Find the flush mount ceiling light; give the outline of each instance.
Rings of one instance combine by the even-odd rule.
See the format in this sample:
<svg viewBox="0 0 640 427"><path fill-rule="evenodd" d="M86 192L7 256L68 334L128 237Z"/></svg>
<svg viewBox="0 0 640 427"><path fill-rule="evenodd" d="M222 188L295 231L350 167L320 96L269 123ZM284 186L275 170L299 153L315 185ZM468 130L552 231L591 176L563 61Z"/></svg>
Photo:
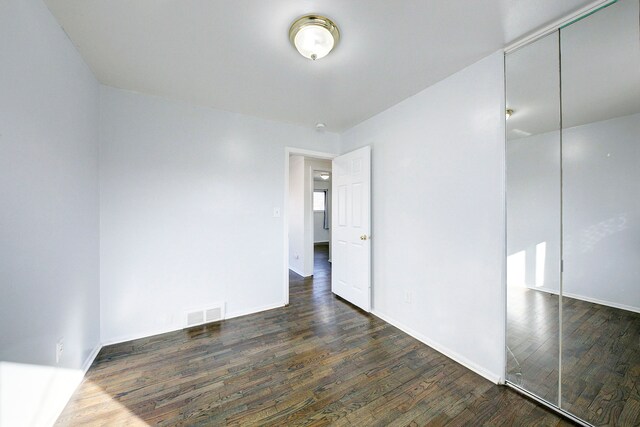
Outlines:
<svg viewBox="0 0 640 427"><path fill-rule="evenodd" d="M330 176L331 175L327 172L322 172L320 175L320 177L324 180L328 180Z"/></svg>
<svg viewBox="0 0 640 427"><path fill-rule="evenodd" d="M513 115L514 111L511 109L507 109L506 112L506 120L507 120Z"/></svg>
<svg viewBox="0 0 640 427"><path fill-rule="evenodd" d="M335 23L329 19L319 15L312 14L306 15L294 21L290 28L289 33L290 41L302 56L312 60L316 60L325 57L337 44L340 38L339 30Z"/></svg>

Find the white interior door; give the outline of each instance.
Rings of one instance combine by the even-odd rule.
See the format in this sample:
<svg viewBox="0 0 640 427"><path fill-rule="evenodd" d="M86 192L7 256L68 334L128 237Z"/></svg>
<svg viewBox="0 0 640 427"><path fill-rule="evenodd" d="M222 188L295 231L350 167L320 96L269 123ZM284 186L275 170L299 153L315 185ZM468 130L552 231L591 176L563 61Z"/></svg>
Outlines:
<svg viewBox="0 0 640 427"><path fill-rule="evenodd" d="M370 147L367 146L333 159L332 203L332 292L364 310L368 312L371 310L371 282L370 278L371 264L370 222L370 182L371 172Z"/></svg>

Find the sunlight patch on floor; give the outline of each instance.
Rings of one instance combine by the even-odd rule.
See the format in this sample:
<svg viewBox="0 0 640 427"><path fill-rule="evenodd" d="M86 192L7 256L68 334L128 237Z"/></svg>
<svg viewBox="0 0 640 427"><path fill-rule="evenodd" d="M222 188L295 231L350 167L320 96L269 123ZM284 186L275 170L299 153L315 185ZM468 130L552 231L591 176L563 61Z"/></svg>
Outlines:
<svg viewBox="0 0 640 427"><path fill-rule="evenodd" d="M83 378L83 372L79 370L56 367L6 362L0 362L0 427L12 427L16 426L33 427L48 427L54 424ZM115 400L96 385L89 381L82 386L88 388L92 403L104 401L106 418L97 418L96 421L126 421L126 426L143 426L147 425L127 408Z"/></svg>

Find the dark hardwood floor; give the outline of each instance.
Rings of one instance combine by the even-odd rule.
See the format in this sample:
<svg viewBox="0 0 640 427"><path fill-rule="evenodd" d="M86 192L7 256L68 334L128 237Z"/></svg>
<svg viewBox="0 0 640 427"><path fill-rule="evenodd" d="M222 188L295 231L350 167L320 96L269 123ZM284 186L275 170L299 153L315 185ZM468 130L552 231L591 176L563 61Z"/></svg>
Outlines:
<svg viewBox="0 0 640 427"><path fill-rule="evenodd" d="M307 279L290 273L290 306L229 320L199 328L174 332L106 347L101 352L59 419L58 425L350 425L510 426L554 426L571 424L507 388L493 384L374 316L363 313L331 294L329 266L326 247L317 247L315 276Z"/></svg>
<svg viewBox="0 0 640 427"><path fill-rule="evenodd" d="M640 314L563 296L562 394L562 400L558 402L559 334L559 296L539 291L521 288L509 288L508 301L507 343L509 347L507 365L507 379L574 414L593 425L602 426L640 426Z"/></svg>
<svg viewBox="0 0 640 427"><path fill-rule="evenodd" d="M626 426L640 426L640 314L571 298L563 297L562 395L562 407L576 414L593 425Z"/></svg>
<svg viewBox="0 0 640 427"><path fill-rule="evenodd" d="M548 293L516 287L509 287L507 295L507 379L549 402L557 405L558 401L559 377L559 332L558 326L559 312L559 296Z"/></svg>

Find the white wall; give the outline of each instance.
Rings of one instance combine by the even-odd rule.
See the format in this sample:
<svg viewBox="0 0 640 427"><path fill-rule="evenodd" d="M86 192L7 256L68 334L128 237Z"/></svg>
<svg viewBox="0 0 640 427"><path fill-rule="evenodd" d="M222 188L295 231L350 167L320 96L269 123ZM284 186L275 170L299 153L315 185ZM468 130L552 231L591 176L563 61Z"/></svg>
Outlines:
<svg viewBox="0 0 640 427"><path fill-rule="evenodd" d="M304 156L296 155L289 157L289 204L288 209L289 231L289 268L300 275L305 275L305 221L306 217L305 212L305 161Z"/></svg>
<svg viewBox="0 0 640 427"><path fill-rule="evenodd" d="M640 114L636 114L563 130L563 184L564 248L564 260L563 293L570 296L640 312L640 289L638 282L640 271Z"/></svg>
<svg viewBox="0 0 640 427"><path fill-rule="evenodd" d="M634 311L640 311L640 292L637 286L637 279L640 274L640 250L637 244L640 239L640 199L635 195L640 194L640 114L627 116L575 127L563 130L563 197L564 265L563 293L568 296ZM523 285L555 293L559 290L560 268L560 168L559 133L555 132L509 141L507 153L508 251L508 285ZM546 255L540 260L535 247L544 243ZM544 281L537 277L536 272L544 271Z"/></svg>
<svg viewBox="0 0 640 427"><path fill-rule="evenodd" d="M504 135L504 101L503 54L497 52L342 134L343 153L368 144L372 146L373 300L374 313L407 331L437 349L495 381L504 375L504 308L503 269L505 221L503 213ZM407 294L411 302L404 302Z"/></svg>
<svg viewBox="0 0 640 427"><path fill-rule="evenodd" d="M284 301L284 272L282 264L284 226L283 217L273 217L273 208L283 209L285 184L284 180L285 146L293 146L316 151L336 152L339 142L337 135L181 103L101 86L100 178L101 192L101 325L103 343L183 328L185 310L225 301L227 318L281 305Z"/></svg>
<svg viewBox="0 0 640 427"><path fill-rule="evenodd" d="M314 234L314 243L322 243L330 241L330 229L324 229L324 212L314 212ZM329 210L328 214L329 218L329 226L330 228L331 190L331 181L314 181L314 190L327 190L327 195L329 206Z"/></svg>
<svg viewBox="0 0 640 427"><path fill-rule="evenodd" d="M558 293L560 284L560 232L561 228L560 171L560 131L554 131L528 137L507 141L507 281L509 286L525 287Z"/></svg>
<svg viewBox="0 0 640 427"><path fill-rule="evenodd" d="M99 264L98 155L98 83L44 4L39 0L5 0L0 3L0 196L2 203L0 219L0 425L46 425L54 420L82 376L83 364L90 362L93 350L99 343ZM58 365L55 359L56 342L63 337L64 350ZM62 373L69 371L77 372L69 376Z"/></svg>

